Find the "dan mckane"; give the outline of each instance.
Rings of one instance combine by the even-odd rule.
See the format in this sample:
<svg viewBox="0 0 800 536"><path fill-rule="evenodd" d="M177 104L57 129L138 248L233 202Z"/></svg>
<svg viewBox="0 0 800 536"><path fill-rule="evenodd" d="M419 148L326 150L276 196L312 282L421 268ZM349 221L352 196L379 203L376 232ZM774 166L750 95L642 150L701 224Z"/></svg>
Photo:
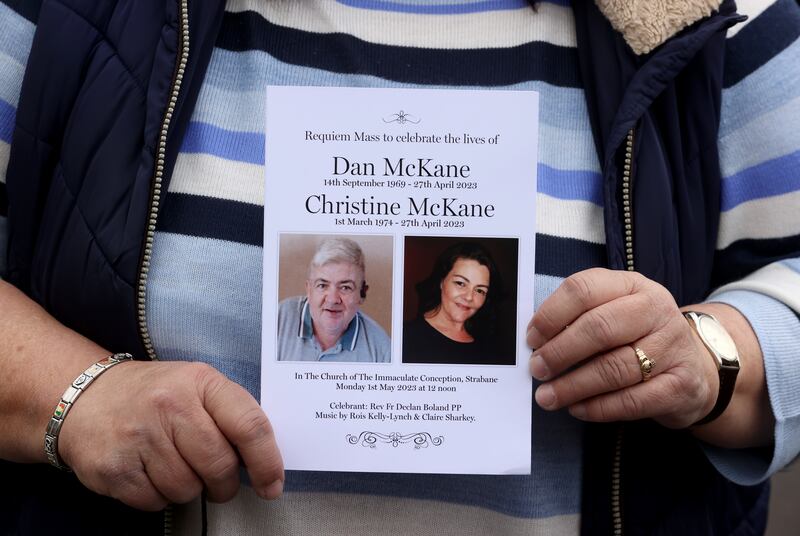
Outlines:
<svg viewBox="0 0 800 536"><path fill-rule="evenodd" d="M341 237L324 240L317 249L308 267L306 282L306 295L288 298L279 303L277 345L277 360L282 361L371 362L391 362L391 342L384 329L359 309L366 298L368 286L365 279L365 265L363 252L356 242Z"/></svg>

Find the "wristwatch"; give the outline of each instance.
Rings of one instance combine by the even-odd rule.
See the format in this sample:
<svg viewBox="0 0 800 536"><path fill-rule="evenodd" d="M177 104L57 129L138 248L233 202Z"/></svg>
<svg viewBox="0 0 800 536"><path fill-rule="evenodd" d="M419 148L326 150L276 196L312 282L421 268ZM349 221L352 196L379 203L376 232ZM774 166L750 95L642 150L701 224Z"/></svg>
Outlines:
<svg viewBox="0 0 800 536"><path fill-rule="evenodd" d="M705 424L715 419L724 412L730 401L734 391L736 379L740 369L740 364L738 351L732 338L724 327L710 314L700 312L688 311L683 313L690 325L699 336L701 340L712 356L719 372L719 391L715 405L707 416L695 423L695 425Z"/></svg>

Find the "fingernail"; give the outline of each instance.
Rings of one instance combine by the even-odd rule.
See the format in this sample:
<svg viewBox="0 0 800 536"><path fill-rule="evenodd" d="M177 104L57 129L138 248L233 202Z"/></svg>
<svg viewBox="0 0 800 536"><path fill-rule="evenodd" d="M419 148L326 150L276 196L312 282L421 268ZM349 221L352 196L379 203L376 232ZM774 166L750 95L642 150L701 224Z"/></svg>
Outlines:
<svg viewBox="0 0 800 536"><path fill-rule="evenodd" d="M526 334L526 339L529 345L533 347L537 345L541 342L543 338L536 328L532 325L528 330Z"/></svg>
<svg viewBox="0 0 800 536"><path fill-rule="evenodd" d="M548 384L543 384L536 390L535 394L535 398L537 402L542 408L549 409L554 404L555 400L555 394L553 388Z"/></svg>
<svg viewBox="0 0 800 536"><path fill-rule="evenodd" d="M534 353L530 360L530 371L532 375L537 379L542 381L548 379L550 373L548 368L546 364L540 354Z"/></svg>
<svg viewBox="0 0 800 536"><path fill-rule="evenodd" d="M281 480L277 480L262 490L259 494L262 498L269 500L275 499L279 497L283 492L284 482Z"/></svg>
<svg viewBox="0 0 800 536"><path fill-rule="evenodd" d="M572 405L569 409L570 414L574 417L578 419L584 419L586 416L586 408L584 404L579 404Z"/></svg>

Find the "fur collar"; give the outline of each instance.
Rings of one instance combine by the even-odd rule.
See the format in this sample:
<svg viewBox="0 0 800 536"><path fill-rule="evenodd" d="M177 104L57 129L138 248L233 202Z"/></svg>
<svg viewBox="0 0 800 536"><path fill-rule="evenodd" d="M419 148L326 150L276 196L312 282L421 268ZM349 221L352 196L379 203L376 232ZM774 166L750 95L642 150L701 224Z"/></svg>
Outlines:
<svg viewBox="0 0 800 536"><path fill-rule="evenodd" d="M648 53L684 28L709 15L720 7L722 0L595 0L598 7L616 30L620 32L636 54Z"/></svg>

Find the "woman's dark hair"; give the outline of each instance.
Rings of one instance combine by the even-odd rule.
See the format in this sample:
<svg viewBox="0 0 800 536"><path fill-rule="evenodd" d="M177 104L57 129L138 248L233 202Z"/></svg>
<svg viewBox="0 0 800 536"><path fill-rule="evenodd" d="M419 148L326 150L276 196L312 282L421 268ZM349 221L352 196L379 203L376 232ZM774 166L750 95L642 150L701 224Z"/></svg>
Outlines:
<svg viewBox="0 0 800 536"><path fill-rule="evenodd" d="M502 279L495 263L487 249L475 242L458 242L445 249L436 259L431 273L426 279L418 283L415 287L418 295L418 315L421 319L426 313L438 309L441 303L441 283L451 270L458 259L464 259L473 260L488 268L490 277L489 289L483 306L464 324L468 333L477 339L492 334L497 314L497 306L503 297L503 290Z"/></svg>

